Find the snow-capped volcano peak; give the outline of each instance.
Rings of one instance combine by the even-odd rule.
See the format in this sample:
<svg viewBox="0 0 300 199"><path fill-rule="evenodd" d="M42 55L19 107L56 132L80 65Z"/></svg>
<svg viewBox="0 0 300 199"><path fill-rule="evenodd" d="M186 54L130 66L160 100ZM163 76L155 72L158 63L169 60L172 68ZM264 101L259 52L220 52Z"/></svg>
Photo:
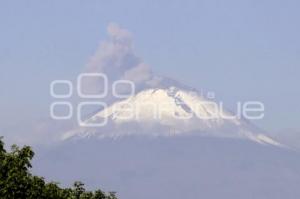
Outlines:
<svg viewBox="0 0 300 199"><path fill-rule="evenodd" d="M216 103L206 99L194 91L179 89L175 87L168 88L146 89L122 101L116 102L110 106L98 112L84 121L81 127L63 135L63 139L68 139L72 137L89 137L93 136L100 137L119 137L127 135L167 136L195 134L210 136L226 137L248 139L261 143L266 143L274 145L279 145L279 143L264 135L256 132L252 132L248 124L239 119L234 115L226 111ZM98 123L106 124L97 126Z"/></svg>
<svg viewBox="0 0 300 199"><path fill-rule="evenodd" d="M154 124L158 123L161 125L168 126L171 128L180 129L180 132L185 132L193 130L212 128L224 124L224 120L220 118L221 113L217 106L201 97L196 92L179 90L174 87L167 89L149 89L141 92L136 95L131 97L124 101L118 102L109 107L109 108L98 113L86 121L87 123L95 121L99 118L109 118L118 124L133 122L142 122L148 124ZM239 121L235 119L229 121L238 125ZM199 118L203 118L200 121ZM229 116L226 112L225 114Z"/></svg>

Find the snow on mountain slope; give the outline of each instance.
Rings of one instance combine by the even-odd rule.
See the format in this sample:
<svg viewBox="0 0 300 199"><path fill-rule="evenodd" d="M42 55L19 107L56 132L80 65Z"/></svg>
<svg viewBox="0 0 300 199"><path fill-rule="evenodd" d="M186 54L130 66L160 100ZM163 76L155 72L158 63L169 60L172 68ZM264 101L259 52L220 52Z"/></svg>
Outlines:
<svg viewBox="0 0 300 199"><path fill-rule="evenodd" d="M80 138L93 136L100 137L111 137L115 138L127 135L169 136L179 135L196 134L208 136L227 137L232 138L249 139L256 142L264 144L280 145L279 143L268 137L258 132L253 131L251 125L225 110L217 104L204 98L195 91L184 90L173 87L168 88L150 89L144 90L133 96L125 100L117 102L113 104L105 109L100 111L84 121L81 127L65 133L62 138L64 140L76 137ZM99 127L88 127L88 125L94 125L102 122L107 121L106 125Z"/></svg>

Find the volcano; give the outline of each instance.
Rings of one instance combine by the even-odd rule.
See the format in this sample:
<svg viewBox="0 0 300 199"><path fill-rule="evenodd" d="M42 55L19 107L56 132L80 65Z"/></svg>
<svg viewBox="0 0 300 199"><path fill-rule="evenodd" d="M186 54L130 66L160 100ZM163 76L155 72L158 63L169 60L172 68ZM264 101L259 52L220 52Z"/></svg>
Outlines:
<svg viewBox="0 0 300 199"><path fill-rule="evenodd" d="M62 140L75 139L80 139L92 137L102 138L106 137L117 138L128 136L180 136L191 135L208 136L229 138L246 139L262 144L269 144L279 146L281 144L269 137L261 130L257 128L246 120L239 117L219 106L216 102L209 100L202 96L196 91L192 90L182 89L175 87L169 87L167 88L145 89L130 97L124 100L118 101L103 109L97 112L83 121L79 127L67 132L62 136Z"/></svg>

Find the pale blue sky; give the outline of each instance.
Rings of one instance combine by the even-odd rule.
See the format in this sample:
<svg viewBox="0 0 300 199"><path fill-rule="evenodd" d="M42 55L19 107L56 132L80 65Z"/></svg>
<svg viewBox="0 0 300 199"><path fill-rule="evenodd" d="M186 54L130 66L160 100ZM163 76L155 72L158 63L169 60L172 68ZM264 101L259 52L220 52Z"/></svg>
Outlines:
<svg viewBox="0 0 300 199"><path fill-rule="evenodd" d="M203 89L216 92L217 98L224 101L227 106L232 108L237 101L254 100L260 100L266 104L266 116L264 120L254 123L269 131L277 131L288 128L299 129L300 76L300 12L300 0L288 1L269 0L243 1L239 0L217 1L213 0L199 1L147 1L137 0L131 1L97 0L91 1L75 0L29 1L1 0L0 5L0 89L1 93L0 114L0 131L11 132L16 125L20 126L24 125L29 126L34 124L36 120L47 117L49 113L49 105L52 100L49 96L49 83L55 79L72 79L82 70L88 59L95 51L100 41L106 38L106 26L111 22L116 22L133 33L136 51L157 73L176 78L198 89Z"/></svg>

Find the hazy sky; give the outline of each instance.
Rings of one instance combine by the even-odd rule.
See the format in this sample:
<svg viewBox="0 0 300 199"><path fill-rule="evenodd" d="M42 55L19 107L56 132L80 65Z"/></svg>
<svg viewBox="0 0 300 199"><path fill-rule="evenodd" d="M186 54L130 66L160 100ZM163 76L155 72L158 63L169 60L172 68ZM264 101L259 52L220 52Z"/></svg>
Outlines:
<svg viewBox="0 0 300 199"><path fill-rule="evenodd" d="M110 22L114 22L127 29L132 33L136 52L157 73L175 78L200 90L215 91L218 100L223 100L226 106L232 109L237 101L254 100L259 100L265 103L266 109L265 119L254 123L269 131L279 131L283 129L290 128L299 130L300 96L300 36L300 1L259 0L253 1L230 0L226 1L207 0L203 1L144 1L140 0L130 1L98 0L82 1L70 0L28 1L2 0L0 4L0 125L1 134L17 131L15 126L21 127L35 125L37 119L46 118L49 114L49 105L52 100L49 95L49 83L55 79L74 79L86 64L97 48L100 42L106 38L106 27Z"/></svg>

